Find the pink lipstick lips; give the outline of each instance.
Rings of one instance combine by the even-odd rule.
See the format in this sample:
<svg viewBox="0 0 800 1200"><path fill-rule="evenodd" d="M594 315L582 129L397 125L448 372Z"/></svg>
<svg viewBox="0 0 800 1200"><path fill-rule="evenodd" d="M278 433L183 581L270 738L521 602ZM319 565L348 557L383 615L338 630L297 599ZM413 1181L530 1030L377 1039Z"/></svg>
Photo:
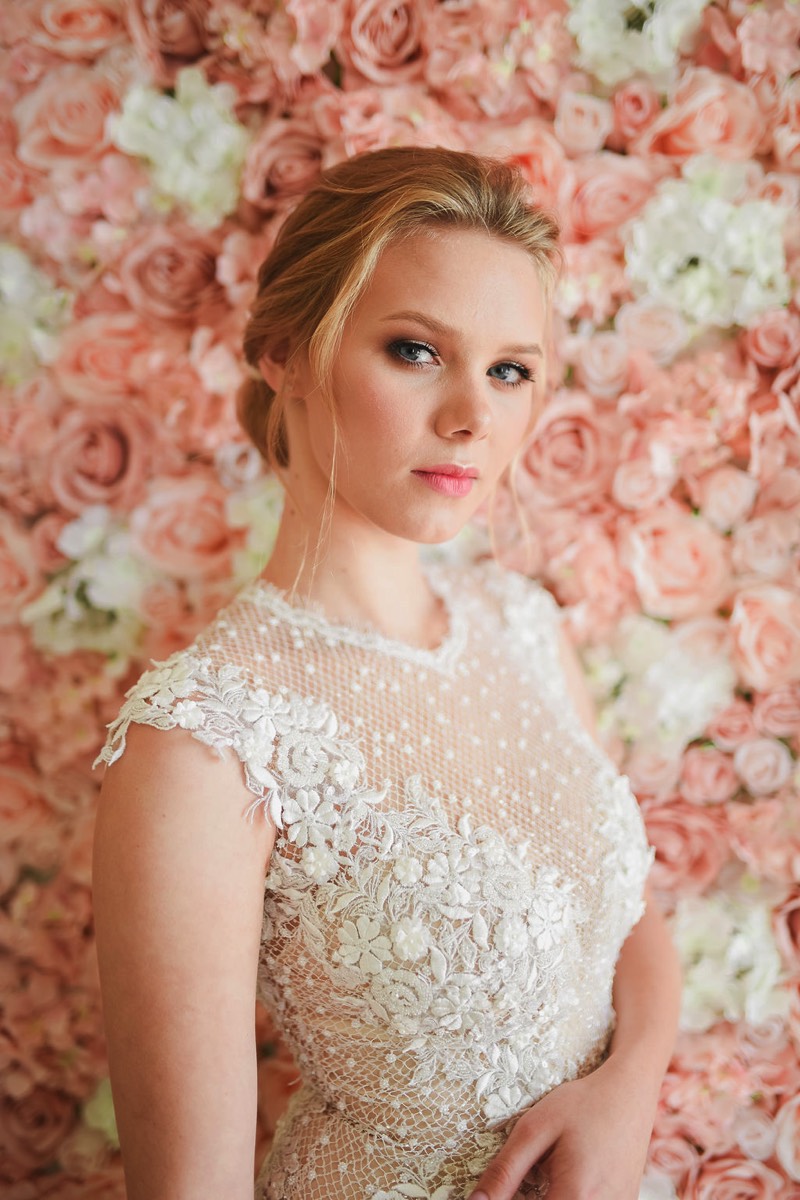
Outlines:
<svg viewBox="0 0 800 1200"><path fill-rule="evenodd" d="M441 494L459 497L467 495L471 490L478 475L477 469L473 467L467 467L456 464L438 464L427 468L411 472L429 487Z"/></svg>

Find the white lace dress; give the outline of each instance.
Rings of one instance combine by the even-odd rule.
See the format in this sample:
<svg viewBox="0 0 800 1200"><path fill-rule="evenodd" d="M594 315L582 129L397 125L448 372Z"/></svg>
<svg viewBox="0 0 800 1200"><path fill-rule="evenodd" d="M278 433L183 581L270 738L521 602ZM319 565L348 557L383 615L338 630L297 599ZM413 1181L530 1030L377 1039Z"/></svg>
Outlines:
<svg viewBox="0 0 800 1200"><path fill-rule="evenodd" d="M334 624L260 580L247 585L189 647L156 664L130 689L97 761L113 762L123 751L129 722L187 729L218 753L238 755L253 799L248 816L274 821L279 832L266 878L258 995L271 1012L302 1073L303 1086L293 1097L255 1184L258 1200L462 1200L503 1141L514 1118L560 1082L589 1073L604 1058L613 1026L611 991L618 950L643 911L643 887L652 857L630 784L584 730L566 690L555 639L560 610L549 593L537 584L489 564L469 568L428 567L431 584L447 608L449 632L436 650L419 650L366 630Z"/></svg>

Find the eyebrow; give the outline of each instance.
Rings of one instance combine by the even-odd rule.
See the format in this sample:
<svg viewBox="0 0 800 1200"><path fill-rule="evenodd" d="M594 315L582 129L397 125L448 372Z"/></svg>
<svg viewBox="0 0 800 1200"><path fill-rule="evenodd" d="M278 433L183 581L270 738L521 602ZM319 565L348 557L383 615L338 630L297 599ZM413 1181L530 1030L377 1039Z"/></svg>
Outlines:
<svg viewBox="0 0 800 1200"><path fill-rule="evenodd" d="M437 334L447 336L456 336L458 331L453 328L422 312L415 310L403 310L390 314L381 321L390 321L400 319L413 320L427 326ZM507 345L499 352L506 353L538 355L544 357L541 347L535 342L528 345Z"/></svg>

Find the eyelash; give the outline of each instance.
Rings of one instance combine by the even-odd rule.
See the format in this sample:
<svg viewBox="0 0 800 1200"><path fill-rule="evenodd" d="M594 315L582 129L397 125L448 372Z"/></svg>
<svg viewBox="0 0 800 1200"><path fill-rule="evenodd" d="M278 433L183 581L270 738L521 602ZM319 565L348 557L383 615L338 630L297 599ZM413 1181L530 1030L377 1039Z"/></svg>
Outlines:
<svg viewBox="0 0 800 1200"><path fill-rule="evenodd" d="M431 355L436 356L436 351L431 345L423 341L412 339L399 339L391 343L388 348L391 354L407 365L416 368L423 368L429 364L414 361L403 357L399 352L400 347L414 346L428 351ZM510 360L496 365L510 366L520 373L521 378L515 381L499 380L510 388L516 388L535 379L533 371L519 363Z"/></svg>

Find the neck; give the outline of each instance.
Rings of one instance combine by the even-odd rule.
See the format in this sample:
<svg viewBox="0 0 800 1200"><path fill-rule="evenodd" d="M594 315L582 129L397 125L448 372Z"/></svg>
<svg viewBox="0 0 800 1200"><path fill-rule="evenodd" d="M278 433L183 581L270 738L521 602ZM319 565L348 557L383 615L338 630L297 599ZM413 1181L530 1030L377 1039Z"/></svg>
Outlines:
<svg viewBox="0 0 800 1200"><path fill-rule="evenodd" d="M417 544L355 521L345 521L335 508L327 529L320 520L310 523L287 496L273 552L261 575L264 579L302 599L312 601L333 621L369 625L388 638L431 649L440 643L447 632L447 618L437 597L433 594L422 567Z"/></svg>

